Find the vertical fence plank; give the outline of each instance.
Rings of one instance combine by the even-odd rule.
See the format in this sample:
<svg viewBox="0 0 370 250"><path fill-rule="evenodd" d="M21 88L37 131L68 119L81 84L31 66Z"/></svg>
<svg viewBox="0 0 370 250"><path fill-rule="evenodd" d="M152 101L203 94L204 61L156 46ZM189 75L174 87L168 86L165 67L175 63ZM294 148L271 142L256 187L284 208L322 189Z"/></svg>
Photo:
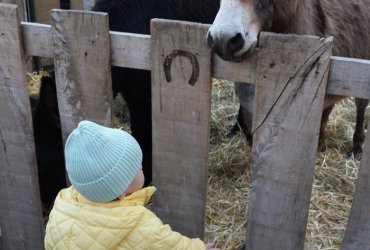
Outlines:
<svg viewBox="0 0 370 250"><path fill-rule="evenodd" d="M43 222L37 175L35 149L33 137L32 119L26 77L25 59L20 34L20 21L18 9L15 5L0 4L0 116L0 234L0 249L43 249Z"/></svg>
<svg viewBox="0 0 370 250"><path fill-rule="evenodd" d="M255 132L252 153L252 186L249 199L248 217L247 249L278 249L291 250L303 249L309 206L318 139L318 135L329 68L329 62L332 44L332 39L322 39L315 37L276 35L265 33L260 36L260 47L257 71L256 96L254 123Z"/></svg>
<svg viewBox="0 0 370 250"><path fill-rule="evenodd" d="M18 13L20 15L20 19L21 21L25 21L25 13L24 4L23 0L0 0L0 3L14 4L17 5L19 10Z"/></svg>
<svg viewBox="0 0 370 250"><path fill-rule="evenodd" d="M342 247L343 250L350 250L354 249L359 250L370 250L370 136L368 132L365 141L364 151L362 155L361 164L356 189L352 206Z"/></svg>
<svg viewBox="0 0 370 250"><path fill-rule="evenodd" d="M210 115L211 85L210 59L211 55L204 42L207 26L199 24L174 22L164 22L160 20L154 20L151 24L152 52L152 97L153 131L153 182L159 192L154 196L153 205L155 210L165 223L169 223L174 229L190 237L203 237L206 193Z"/></svg>
<svg viewBox="0 0 370 250"><path fill-rule="evenodd" d="M68 10L51 10L54 41L54 62L55 66L58 97L58 103L61 120L61 124L64 142L71 131L75 128L79 121L86 119L94 121L102 125L108 126L112 126L112 90L110 62L110 46L108 20L108 15L105 13L98 13Z"/></svg>

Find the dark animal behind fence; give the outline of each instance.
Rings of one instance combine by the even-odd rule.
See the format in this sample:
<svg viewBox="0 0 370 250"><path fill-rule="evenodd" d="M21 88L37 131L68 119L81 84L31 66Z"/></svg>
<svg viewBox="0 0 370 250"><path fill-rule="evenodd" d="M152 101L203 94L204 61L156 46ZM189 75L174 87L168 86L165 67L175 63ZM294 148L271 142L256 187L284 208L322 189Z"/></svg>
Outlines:
<svg viewBox="0 0 370 250"><path fill-rule="evenodd" d="M94 11L107 12L109 15L109 22L110 30L124 32L146 34L150 34L150 20L153 18L158 18L179 20L206 23L212 23L219 8L219 0L112 0L99 0L93 8ZM129 108L131 128L133 136L137 139L142 148L144 157L143 162L143 169L146 180L144 185L148 185L151 181L152 175L152 128L151 105L151 73L149 71L116 67L112 67L112 81L114 96L121 92Z"/></svg>
<svg viewBox="0 0 370 250"><path fill-rule="evenodd" d="M233 61L240 61L247 57L258 44L258 36L261 31L270 31L278 33L290 33L316 35L321 37L334 36L333 54L339 56L370 59L370 0L359 0L355 1L341 0L229 0L223 0L216 18L207 35L207 41L210 47L223 59ZM353 139L353 152L357 154L362 152L362 145L364 141L364 112L369 100L356 98L357 114L356 127ZM326 96L320 132L322 138L328 117L334 105L342 97L334 96ZM251 116L244 120L249 134L251 131ZM239 95L242 106L251 102L242 95ZM237 83L236 88L241 93L243 88L251 88ZM253 99L253 95L248 97Z"/></svg>
<svg viewBox="0 0 370 250"><path fill-rule="evenodd" d="M43 76L41 80L41 86L38 100L31 98L31 101L33 124L38 170L38 174L41 198L43 207L43 214L46 214L50 209L58 192L63 188L66 187L66 181L64 155L62 138L57 100L56 88L54 75L49 76Z"/></svg>

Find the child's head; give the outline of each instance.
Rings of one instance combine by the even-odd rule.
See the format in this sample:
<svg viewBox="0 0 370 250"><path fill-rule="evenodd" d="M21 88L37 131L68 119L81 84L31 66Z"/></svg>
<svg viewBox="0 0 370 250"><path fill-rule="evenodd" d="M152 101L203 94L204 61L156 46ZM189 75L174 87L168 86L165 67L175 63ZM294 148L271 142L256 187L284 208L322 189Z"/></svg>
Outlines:
<svg viewBox="0 0 370 250"><path fill-rule="evenodd" d="M143 177L139 176L139 180L136 180L141 170L142 156L142 152L138 143L132 136L123 130L104 127L89 121L81 121L69 136L66 142L65 149L65 157L67 170L70 181L77 191L83 195L87 199L98 202L109 202L119 197L125 192L128 194L133 191L129 189L138 189L142 188L143 182Z"/></svg>

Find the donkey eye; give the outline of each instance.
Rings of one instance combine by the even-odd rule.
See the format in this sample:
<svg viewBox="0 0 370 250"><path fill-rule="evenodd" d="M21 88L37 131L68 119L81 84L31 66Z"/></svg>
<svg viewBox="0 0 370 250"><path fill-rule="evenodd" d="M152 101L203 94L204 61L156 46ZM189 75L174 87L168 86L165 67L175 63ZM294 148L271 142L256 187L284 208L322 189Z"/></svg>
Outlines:
<svg viewBox="0 0 370 250"><path fill-rule="evenodd" d="M266 14L268 12L270 5L270 1L268 0L254 0L255 7L257 14L262 15Z"/></svg>
<svg viewBox="0 0 370 250"><path fill-rule="evenodd" d="M260 9L264 9L268 8L269 2L268 0L259 0L255 1L256 3L256 7Z"/></svg>

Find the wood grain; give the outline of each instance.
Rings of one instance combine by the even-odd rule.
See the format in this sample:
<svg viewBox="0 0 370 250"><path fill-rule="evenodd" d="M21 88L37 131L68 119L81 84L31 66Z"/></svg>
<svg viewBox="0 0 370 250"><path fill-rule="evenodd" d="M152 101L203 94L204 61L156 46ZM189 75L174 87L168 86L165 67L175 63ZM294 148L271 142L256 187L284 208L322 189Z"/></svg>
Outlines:
<svg viewBox="0 0 370 250"><path fill-rule="evenodd" d="M331 57L331 68L329 76L329 81L328 85L327 92L334 95L351 96L360 98L369 99L370 97L370 60L365 60L352 58L336 57Z"/></svg>
<svg viewBox="0 0 370 250"><path fill-rule="evenodd" d="M54 56L53 49L54 51L53 36L52 31L50 25L35 23L22 22L22 33L24 42L23 42L25 53L29 56L34 56L47 57L51 58Z"/></svg>
<svg viewBox="0 0 370 250"><path fill-rule="evenodd" d="M55 66L58 97L58 103L61 120L62 133L64 142L71 131L75 128L79 121L86 119L94 121L102 125L108 126L112 126L112 90L110 60L110 49L108 21L108 16L104 13L98 13L69 10L54 10L51 12L52 18L54 48L54 62Z"/></svg>
<svg viewBox="0 0 370 250"><path fill-rule="evenodd" d="M151 22L152 45L152 102L153 136L153 183L158 190L153 199L153 207L157 215L166 223L170 224L173 229L190 237L198 237L203 238L206 194L207 190L207 177L210 118L211 84L210 62L211 54L204 42L204 33L208 26L192 23L182 23L173 21L167 22L155 20ZM192 74L197 75L195 82L190 79ZM168 64L172 57L172 67Z"/></svg>
<svg viewBox="0 0 370 250"><path fill-rule="evenodd" d="M0 99L0 217L0 249L43 249L43 240L44 232L40 197L38 185L37 169L30 103L27 86L25 60L21 38L19 11L16 5L0 4Z"/></svg>
<svg viewBox="0 0 370 250"><path fill-rule="evenodd" d="M268 32L260 36L260 48L258 60L255 105L253 126L255 131L252 153L252 180L249 198L247 237L246 243L247 249L278 249L291 250L303 249L313 177L318 141L320 123L329 68L332 39L324 39L308 36L299 36L275 35Z"/></svg>
<svg viewBox="0 0 370 250"><path fill-rule="evenodd" d="M149 35L136 34L130 33L126 33L110 31L110 37L112 53L111 61L111 65L114 66L151 70L151 56L150 51L151 39Z"/></svg>
<svg viewBox="0 0 370 250"><path fill-rule="evenodd" d="M0 3L13 4L17 5L19 9L19 12L18 10L19 16L21 21L25 21L25 10L23 0L0 0Z"/></svg>
<svg viewBox="0 0 370 250"><path fill-rule="evenodd" d="M365 140L363 155L362 153L361 165L358 176L357 184L352 205L344 238L342 250L350 250L354 249L359 250L366 250L370 249L370 181L370 137L368 133Z"/></svg>

